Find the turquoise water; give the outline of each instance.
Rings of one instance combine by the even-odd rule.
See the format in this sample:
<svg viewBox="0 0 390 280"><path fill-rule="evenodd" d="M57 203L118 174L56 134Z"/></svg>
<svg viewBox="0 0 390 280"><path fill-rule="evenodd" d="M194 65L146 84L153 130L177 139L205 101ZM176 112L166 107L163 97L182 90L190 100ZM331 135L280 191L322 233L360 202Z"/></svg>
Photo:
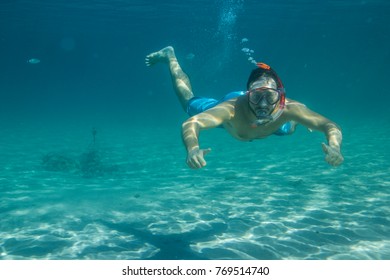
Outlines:
<svg viewBox="0 0 390 280"><path fill-rule="evenodd" d="M167 1L164 5L148 1L88 1L26 1L1 3L0 30L1 50L4 56L0 69L0 259L390 259L390 144L388 140L390 133L387 81L390 43L389 4L384 1L303 1L206 1ZM201 170L190 170L185 163L185 153L180 134L181 124L186 118L175 98L167 71L162 64L150 69L144 66L144 56L169 44L173 45L185 71L189 74L196 94L221 97L228 91L243 89L252 66L242 48L253 48L255 58L273 65L285 83L288 97L298 100L335 121L342 127L344 164L335 169L325 163L321 146L325 136L299 126L294 136L273 137L249 143L239 142L220 129L201 132L201 146L213 150L207 157L208 166ZM40 63L32 64L26 61L32 58L40 59ZM93 142L93 127L97 133Z"/></svg>
<svg viewBox="0 0 390 280"><path fill-rule="evenodd" d="M88 149L90 138L89 130L83 131L76 125L67 127L62 125L62 133L54 128L35 127L31 124L1 130L2 137L1 166L1 259L390 259L389 186L388 143L389 125L378 125L376 138L370 138L370 130L375 129L370 123L346 125L344 152L346 160L344 165L338 168L331 168L323 161L321 148L322 134L311 133L300 127L293 137L275 137L252 143L239 143L232 139L223 130L204 132L202 143L213 150L208 157L208 166L204 170L194 171L187 168L184 161L185 154L179 138L179 130L176 126L153 127L117 126L101 127L97 136L102 165L117 165L117 169L91 178L79 171L69 172L47 171L42 165L42 156L53 151L77 158Z"/></svg>

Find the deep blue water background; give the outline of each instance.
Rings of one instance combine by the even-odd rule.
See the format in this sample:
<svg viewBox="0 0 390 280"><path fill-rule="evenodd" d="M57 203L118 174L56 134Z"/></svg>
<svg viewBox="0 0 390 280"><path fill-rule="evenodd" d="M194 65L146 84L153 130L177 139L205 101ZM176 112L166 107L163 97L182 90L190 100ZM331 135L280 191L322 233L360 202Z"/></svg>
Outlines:
<svg viewBox="0 0 390 280"><path fill-rule="evenodd" d="M221 1L143 1L5 0L0 3L0 121L1 259L36 258L70 259L157 258L257 258L270 259L331 258L390 259L389 180L389 92L388 85L390 54L390 3L386 1L287 1ZM288 97L298 100L335 121L343 127L345 164L336 170L323 163L320 145L324 137L319 133L308 134L302 127L293 137L268 139L254 143L239 143L221 131L206 133L201 144L213 148L207 169L196 172L188 169L184 164L185 154L180 137L180 124L186 117L174 95L167 69L161 64L149 69L144 63L145 55L168 45L173 45L184 69L190 76L195 94L218 98L232 90L244 90L248 74L253 67L241 49L247 47L254 50L254 58L272 65L284 82ZM92 178L73 173L49 172L41 167L42 156L53 151L77 157L89 148L92 126L97 128L102 157L106 163L120 166L119 172ZM27 63L32 58L41 59L39 64ZM254 158L253 150L261 155ZM243 45L242 38L250 40Z"/></svg>
<svg viewBox="0 0 390 280"><path fill-rule="evenodd" d="M241 51L241 38L249 38L248 47L255 50L255 58L273 66L282 78L288 91L288 95L332 116L365 116L384 111L389 98L386 83L389 72L388 68L390 43L389 18L390 4L384 1L163 1L68 1L57 0L53 1L1 1L0 51L3 55L0 70L1 113L7 118L44 118L94 116L100 115L124 117L140 114L151 118L160 117L160 103L173 106L164 114L165 118L176 119L180 110L174 103L169 79L161 71L144 67L144 55L168 45L174 45L187 73L191 76L195 91L201 94L219 97L229 91L244 88L247 77L252 67ZM37 65L26 64L27 59L36 57L43 61ZM373 104L366 99L374 92L380 102ZM196 54L192 61L183 60L188 53Z"/></svg>

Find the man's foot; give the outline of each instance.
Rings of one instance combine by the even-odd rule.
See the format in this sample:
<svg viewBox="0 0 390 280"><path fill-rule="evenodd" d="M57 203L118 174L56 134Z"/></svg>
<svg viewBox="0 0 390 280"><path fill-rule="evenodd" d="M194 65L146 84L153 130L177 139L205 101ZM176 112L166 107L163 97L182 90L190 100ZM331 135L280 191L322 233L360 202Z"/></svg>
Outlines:
<svg viewBox="0 0 390 280"><path fill-rule="evenodd" d="M164 48L159 51L152 53L146 56L145 60L145 64L148 66L151 66L159 62L169 62L169 59L174 58L175 58L174 50L173 47L169 46Z"/></svg>

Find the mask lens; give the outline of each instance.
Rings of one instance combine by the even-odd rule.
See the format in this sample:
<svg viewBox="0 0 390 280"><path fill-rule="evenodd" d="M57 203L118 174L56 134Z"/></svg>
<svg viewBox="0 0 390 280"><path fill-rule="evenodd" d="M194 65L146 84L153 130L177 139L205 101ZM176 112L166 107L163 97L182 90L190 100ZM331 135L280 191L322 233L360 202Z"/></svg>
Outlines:
<svg viewBox="0 0 390 280"><path fill-rule="evenodd" d="M276 104L279 100L280 94L277 90L270 88L256 88L256 89L249 91L249 100L252 104L256 105L259 104L264 98L268 105L272 105Z"/></svg>

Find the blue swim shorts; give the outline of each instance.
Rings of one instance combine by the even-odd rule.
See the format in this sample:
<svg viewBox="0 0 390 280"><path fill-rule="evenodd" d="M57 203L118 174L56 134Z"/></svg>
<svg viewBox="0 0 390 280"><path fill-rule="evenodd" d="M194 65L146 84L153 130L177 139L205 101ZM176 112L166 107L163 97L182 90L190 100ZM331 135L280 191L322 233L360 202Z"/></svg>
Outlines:
<svg viewBox="0 0 390 280"><path fill-rule="evenodd" d="M237 91L226 94L222 99L218 100L213 98L199 97L193 97L188 103L186 112L189 116L193 116L214 107L219 104L226 101L237 97L245 94L245 91ZM272 134L280 136L288 135L292 133L292 126L291 122L287 122L281 126L278 130Z"/></svg>

